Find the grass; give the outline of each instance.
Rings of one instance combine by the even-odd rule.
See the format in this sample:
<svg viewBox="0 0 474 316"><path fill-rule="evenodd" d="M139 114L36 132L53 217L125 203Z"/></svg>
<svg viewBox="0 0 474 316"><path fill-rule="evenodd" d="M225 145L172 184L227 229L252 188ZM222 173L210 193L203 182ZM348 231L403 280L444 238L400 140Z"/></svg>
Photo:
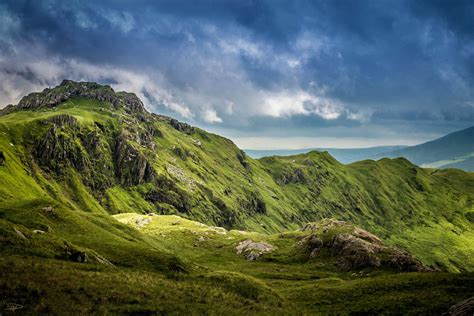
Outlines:
<svg viewBox="0 0 474 316"><path fill-rule="evenodd" d="M114 109L109 103L81 98L73 98L53 108L15 111L0 117L0 149L7 159L0 169L0 229L2 280L2 304L15 303L24 305L24 310L32 314L149 313L153 311L165 313L266 314L389 313L438 313L472 292L473 252L474 174L452 169L443 170L418 168L404 159L386 159L342 165L326 153L316 152L288 157L273 157L256 160L244 156L230 140L195 128L193 132L181 132L165 117L127 113L123 108ZM390 245L405 248L425 263L453 273L406 274L383 270L368 270L361 273L342 272L336 267L334 258L323 252L319 260L309 260L294 244L303 233L296 230L305 223L329 217L347 221L379 235ZM136 185L122 185L117 176L116 148L117 136L126 135L127 145L153 167L154 180ZM49 131L77 150L76 156L40 163L33 151ZM252 263L235 254L235 245L246 239L268 242L278 250ZM53 131L51 119L59 115L71 115L77 120L77 126L60 126ZM88 253L88 263L72 262L71 253ZM140 171L127 165L132 176L139 176ZM84 166L76 166L75 157L84 162ZM430 289L436 299L429 300ZM51 169L50 165L59 167L59 172Z"/></svg>

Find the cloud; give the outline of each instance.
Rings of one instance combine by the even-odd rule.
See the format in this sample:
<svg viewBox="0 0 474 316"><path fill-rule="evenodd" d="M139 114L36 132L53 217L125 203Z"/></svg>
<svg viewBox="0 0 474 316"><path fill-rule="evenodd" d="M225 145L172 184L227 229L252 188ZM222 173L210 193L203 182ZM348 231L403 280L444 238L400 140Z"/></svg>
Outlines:
<svg viewBox="0 0 474 316"><path fill-rule="evenodd" d="M0 7L0 104L16 103L24 94L57 84L64 78L110 83L116 89L136 92L151 111L169 114L197 125L226 129L226 135L234 135L243 130L258 136L267 131L268 126L285 126L284 132L303 135L309 130L327 133L319 127L330 127L345 131L348 138L359 125L392 128L392 132L407 136L407 124L414 126L409 135L422 134L421 128L451 130L464 127L474 116L474 107L465 105L473 101L474 71L474 51L473 2L461 0L454 4L435 1L370 1L362 2L338 1L230 1L220 2L204 0L198 2L137 0L133 2L108 0L100 1L30 1L4 0Z"/></svg>
<svg viewBox="0 0 474 316"><path fill-rule="evenodd" d="M0 60L0 74L6 79L1 82L0 97L0 101L3 107L10 103L16 104L20 98L30 92L41 90L48 86L53 86L66 78L79 81L92 81L108 83L117 91L123 91L134 92L146 105L150 109L160 106L165 107L185 118L192 118L194 115L190 108L176 100L171 93L157 84L156 80L153 80L146 75L132 71L118 68L107 65L95 65L85 62L72 59L62 59L58 57L43 59L26 60L24 55L20 64L10 59L4 59Z"/></svg>
<svg viewBox="0 0 474 316"><path fill-rule="evenodd" d="M222 123L223 121L217 114L215 110L211 107L207 107L209 108L205 108L202 112L202 117L205 122L210 123Z"/></svg>

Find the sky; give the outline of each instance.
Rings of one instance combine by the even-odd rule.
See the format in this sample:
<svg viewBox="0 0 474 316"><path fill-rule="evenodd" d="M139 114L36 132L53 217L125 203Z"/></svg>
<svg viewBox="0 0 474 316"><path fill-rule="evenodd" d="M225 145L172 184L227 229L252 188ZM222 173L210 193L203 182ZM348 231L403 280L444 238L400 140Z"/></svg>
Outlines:
<svg viewBox="0 0 474 316"><path fill-rule="evenodd" d="M0 0L0 107L17 103L25 94L59 84L64 79L98 82L111 85L114 89L135 92L150 111L171 116L230 138L243 149L292 149L316 147L363 147L379 145L415 144L474 125L474 0L387 1L383 0L271 1L184 1L106 0L102 1L18 0Z"/></svg>

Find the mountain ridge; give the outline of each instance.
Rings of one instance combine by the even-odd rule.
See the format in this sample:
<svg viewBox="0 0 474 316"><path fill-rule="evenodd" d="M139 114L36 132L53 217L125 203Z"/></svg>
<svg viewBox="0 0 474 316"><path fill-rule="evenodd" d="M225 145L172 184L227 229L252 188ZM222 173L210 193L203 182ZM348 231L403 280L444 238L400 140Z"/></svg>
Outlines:
<svg viewBox="0 0 474 316"><path fill-rule="evenodd" d="M0 236L1 250L0 265L6 276L0 280L0 307L8 308L13 301L32 313L66 313L64 301L82 313L99 313L102 306L118 313L169 313L191 309L203 313L210 307L223 313L242 311L265 313L300 310L308 312L368 313L366 299L373 300L380 310L395 312L405 311L442 312L472 292L474 200L474 174L455 169L441 170L420 168L403 158L359 161L346 166L326 152L313 152L286 157L250 158L230 140L168 117L150 113L140 106L129 106L121 94L101 85L66 81L64 85L31 96L0 115ZM397 295L417 297L400 305L392 302ZM347 299L349 289L352 304L340 304L340 299ZM378 288L377 295L368 294L374 286ZM89 298L106 298L100 304ZM411 288L414 280L421 283L420 287Z"/></svg>

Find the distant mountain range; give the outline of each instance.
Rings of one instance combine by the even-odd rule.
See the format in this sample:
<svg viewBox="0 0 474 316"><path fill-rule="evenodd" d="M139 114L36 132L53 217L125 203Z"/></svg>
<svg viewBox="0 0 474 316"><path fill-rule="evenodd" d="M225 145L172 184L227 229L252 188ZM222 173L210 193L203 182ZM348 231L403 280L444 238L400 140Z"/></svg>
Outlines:
<svg viewBox="0 0 474 316"><path fill-rule="evenodd" d="M469 128L452 133L440 138L414 146L384 146L365 148L340 149L336 148L317 148L293 150L245 150L247 154L255 158L259 158L267 156L286 156L309 152L315 150L328 152L339 161L345 164L367 159L377 160L383 158L392 158L403 157L420 166L434 168L458 168L467 171L474 171L474 126Z"/></svg>
<svg viewBox="0 0 474 316"><path fill-rule="evenodd" d="M463 169L467 171L474 171L474 126L466 129L451 133L445 136L432 141L426 142L419 145L403 148L388 152L377 154L370 158L377 159L387 157L389 158L404 157L416 164L423 167L444 168L456 168Z"/></svg>

